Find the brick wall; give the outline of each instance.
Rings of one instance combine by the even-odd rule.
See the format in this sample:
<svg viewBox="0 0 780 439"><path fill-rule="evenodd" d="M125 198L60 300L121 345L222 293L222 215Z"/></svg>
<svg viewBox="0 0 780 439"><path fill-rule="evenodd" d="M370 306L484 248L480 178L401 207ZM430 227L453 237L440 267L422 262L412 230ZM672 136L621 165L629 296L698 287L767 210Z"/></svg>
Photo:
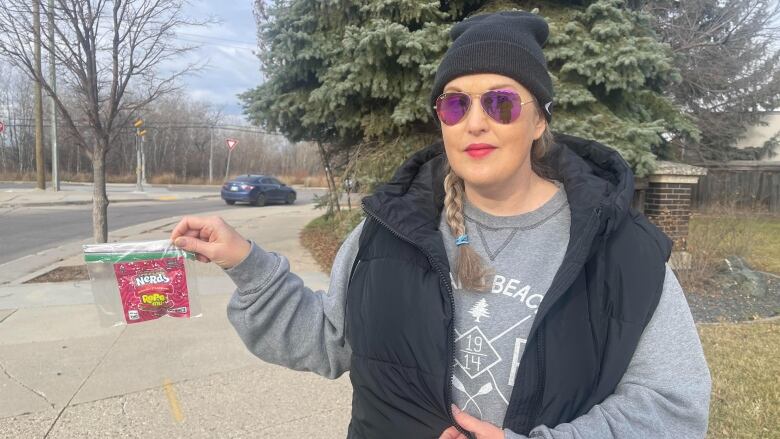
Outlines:
<svg viewBox="0 0 780 439"><path fill-rule="evenodd" d="M644 212L649 219L666 233L674 242L673 251L685 251L687 247L688 226L691 212L691 197L693 185L686 183L673 183L651 182L647 187L645 195Z"/></svg>

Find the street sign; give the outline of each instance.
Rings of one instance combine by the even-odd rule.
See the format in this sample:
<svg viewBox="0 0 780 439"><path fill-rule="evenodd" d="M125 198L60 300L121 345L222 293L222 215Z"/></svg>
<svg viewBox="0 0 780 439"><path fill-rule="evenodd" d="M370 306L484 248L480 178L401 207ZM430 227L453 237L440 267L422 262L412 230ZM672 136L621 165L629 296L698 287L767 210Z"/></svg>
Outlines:
<svg viewBox="0 0 780 439"><path fill-rule="evenodd" d="M231 152L237 145L238 143L238 140L230 138L229 137L226 141L227 146Z"/></svg>
<svg viewBox="0 0 780 439"><path fill-rule="evenodd" d="M0 123L0 134L2 134L4 132L5 126L3 122L1 120Z"/></svg>

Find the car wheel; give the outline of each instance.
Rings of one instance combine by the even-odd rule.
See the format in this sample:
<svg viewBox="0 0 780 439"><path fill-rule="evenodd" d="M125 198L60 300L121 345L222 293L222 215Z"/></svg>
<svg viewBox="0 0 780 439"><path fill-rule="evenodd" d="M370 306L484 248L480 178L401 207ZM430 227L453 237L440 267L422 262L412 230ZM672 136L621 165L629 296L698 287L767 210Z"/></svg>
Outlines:
<svg viewBox="0 0 780 439"><path fill-rule="evenodd" d="M296 199L296 198L295 194L291 193L289 195L288 193L286 200L286 204L290 205L294 203Z"/></svg>
<svg viewBox="0 0 780 439"><path fill-rule="evenodd" d="M230 205L234 205L235 203L235 201L233 200L224 200L226 204Z"/></svg>
<svg viewBox="0 0 780 439"><path fill-rule="evenodd" d="M255 206L259 206L260 207L265 206L266 202L266 198L264 194L260 193L255 199L252 204Z"/></svg>

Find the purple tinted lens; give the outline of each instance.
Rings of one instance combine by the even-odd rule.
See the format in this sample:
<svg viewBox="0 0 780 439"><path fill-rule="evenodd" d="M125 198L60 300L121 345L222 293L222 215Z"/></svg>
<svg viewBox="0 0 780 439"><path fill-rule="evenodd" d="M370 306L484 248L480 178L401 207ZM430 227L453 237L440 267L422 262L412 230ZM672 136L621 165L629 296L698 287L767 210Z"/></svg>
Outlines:
<svg viewBox="0 0 780 439"><path fill-rule="evenodd" d="M437 113L441 121L447 125L453 125L459 122L465 115L469 108L470 102L470 98L468 95L461 93L448 93L441 96L437 99Z"/></svg>
<svg viewBox="0 0 780 439"><path fill-rule="evenodd" d="M511 123L519 117L522 107L520 97L517 93L507 90L497 90L484 93L481 98L481 103L486 113L493 119L500 123L505 124Z"/></svg>

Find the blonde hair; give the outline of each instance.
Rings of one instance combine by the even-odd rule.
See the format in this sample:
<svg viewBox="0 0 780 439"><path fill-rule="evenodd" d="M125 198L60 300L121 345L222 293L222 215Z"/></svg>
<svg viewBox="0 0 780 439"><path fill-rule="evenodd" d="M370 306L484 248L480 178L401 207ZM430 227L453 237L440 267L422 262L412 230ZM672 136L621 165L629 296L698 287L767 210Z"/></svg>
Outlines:
<svg viewBox="0 0 780 439"><path fill-rule="evenodd" d="M455 276L461 288L475 291L486 292L490 285L488 277L494 273L485 265L482 259L470 245L466 244L457 247L457 257L455 271ZM453 237L457 238L462 235L466 234L466 224L464 218L464 205L465 189L463 179L452 170L449 163L445 161L445 168L446 176L444 180L445 198L444 204L446 220ZM531 151L531 161L534 172L541 175L549 174L540 161L550 149L553 143L553 137L548 124L540 137L533 141Z"/></svg>

